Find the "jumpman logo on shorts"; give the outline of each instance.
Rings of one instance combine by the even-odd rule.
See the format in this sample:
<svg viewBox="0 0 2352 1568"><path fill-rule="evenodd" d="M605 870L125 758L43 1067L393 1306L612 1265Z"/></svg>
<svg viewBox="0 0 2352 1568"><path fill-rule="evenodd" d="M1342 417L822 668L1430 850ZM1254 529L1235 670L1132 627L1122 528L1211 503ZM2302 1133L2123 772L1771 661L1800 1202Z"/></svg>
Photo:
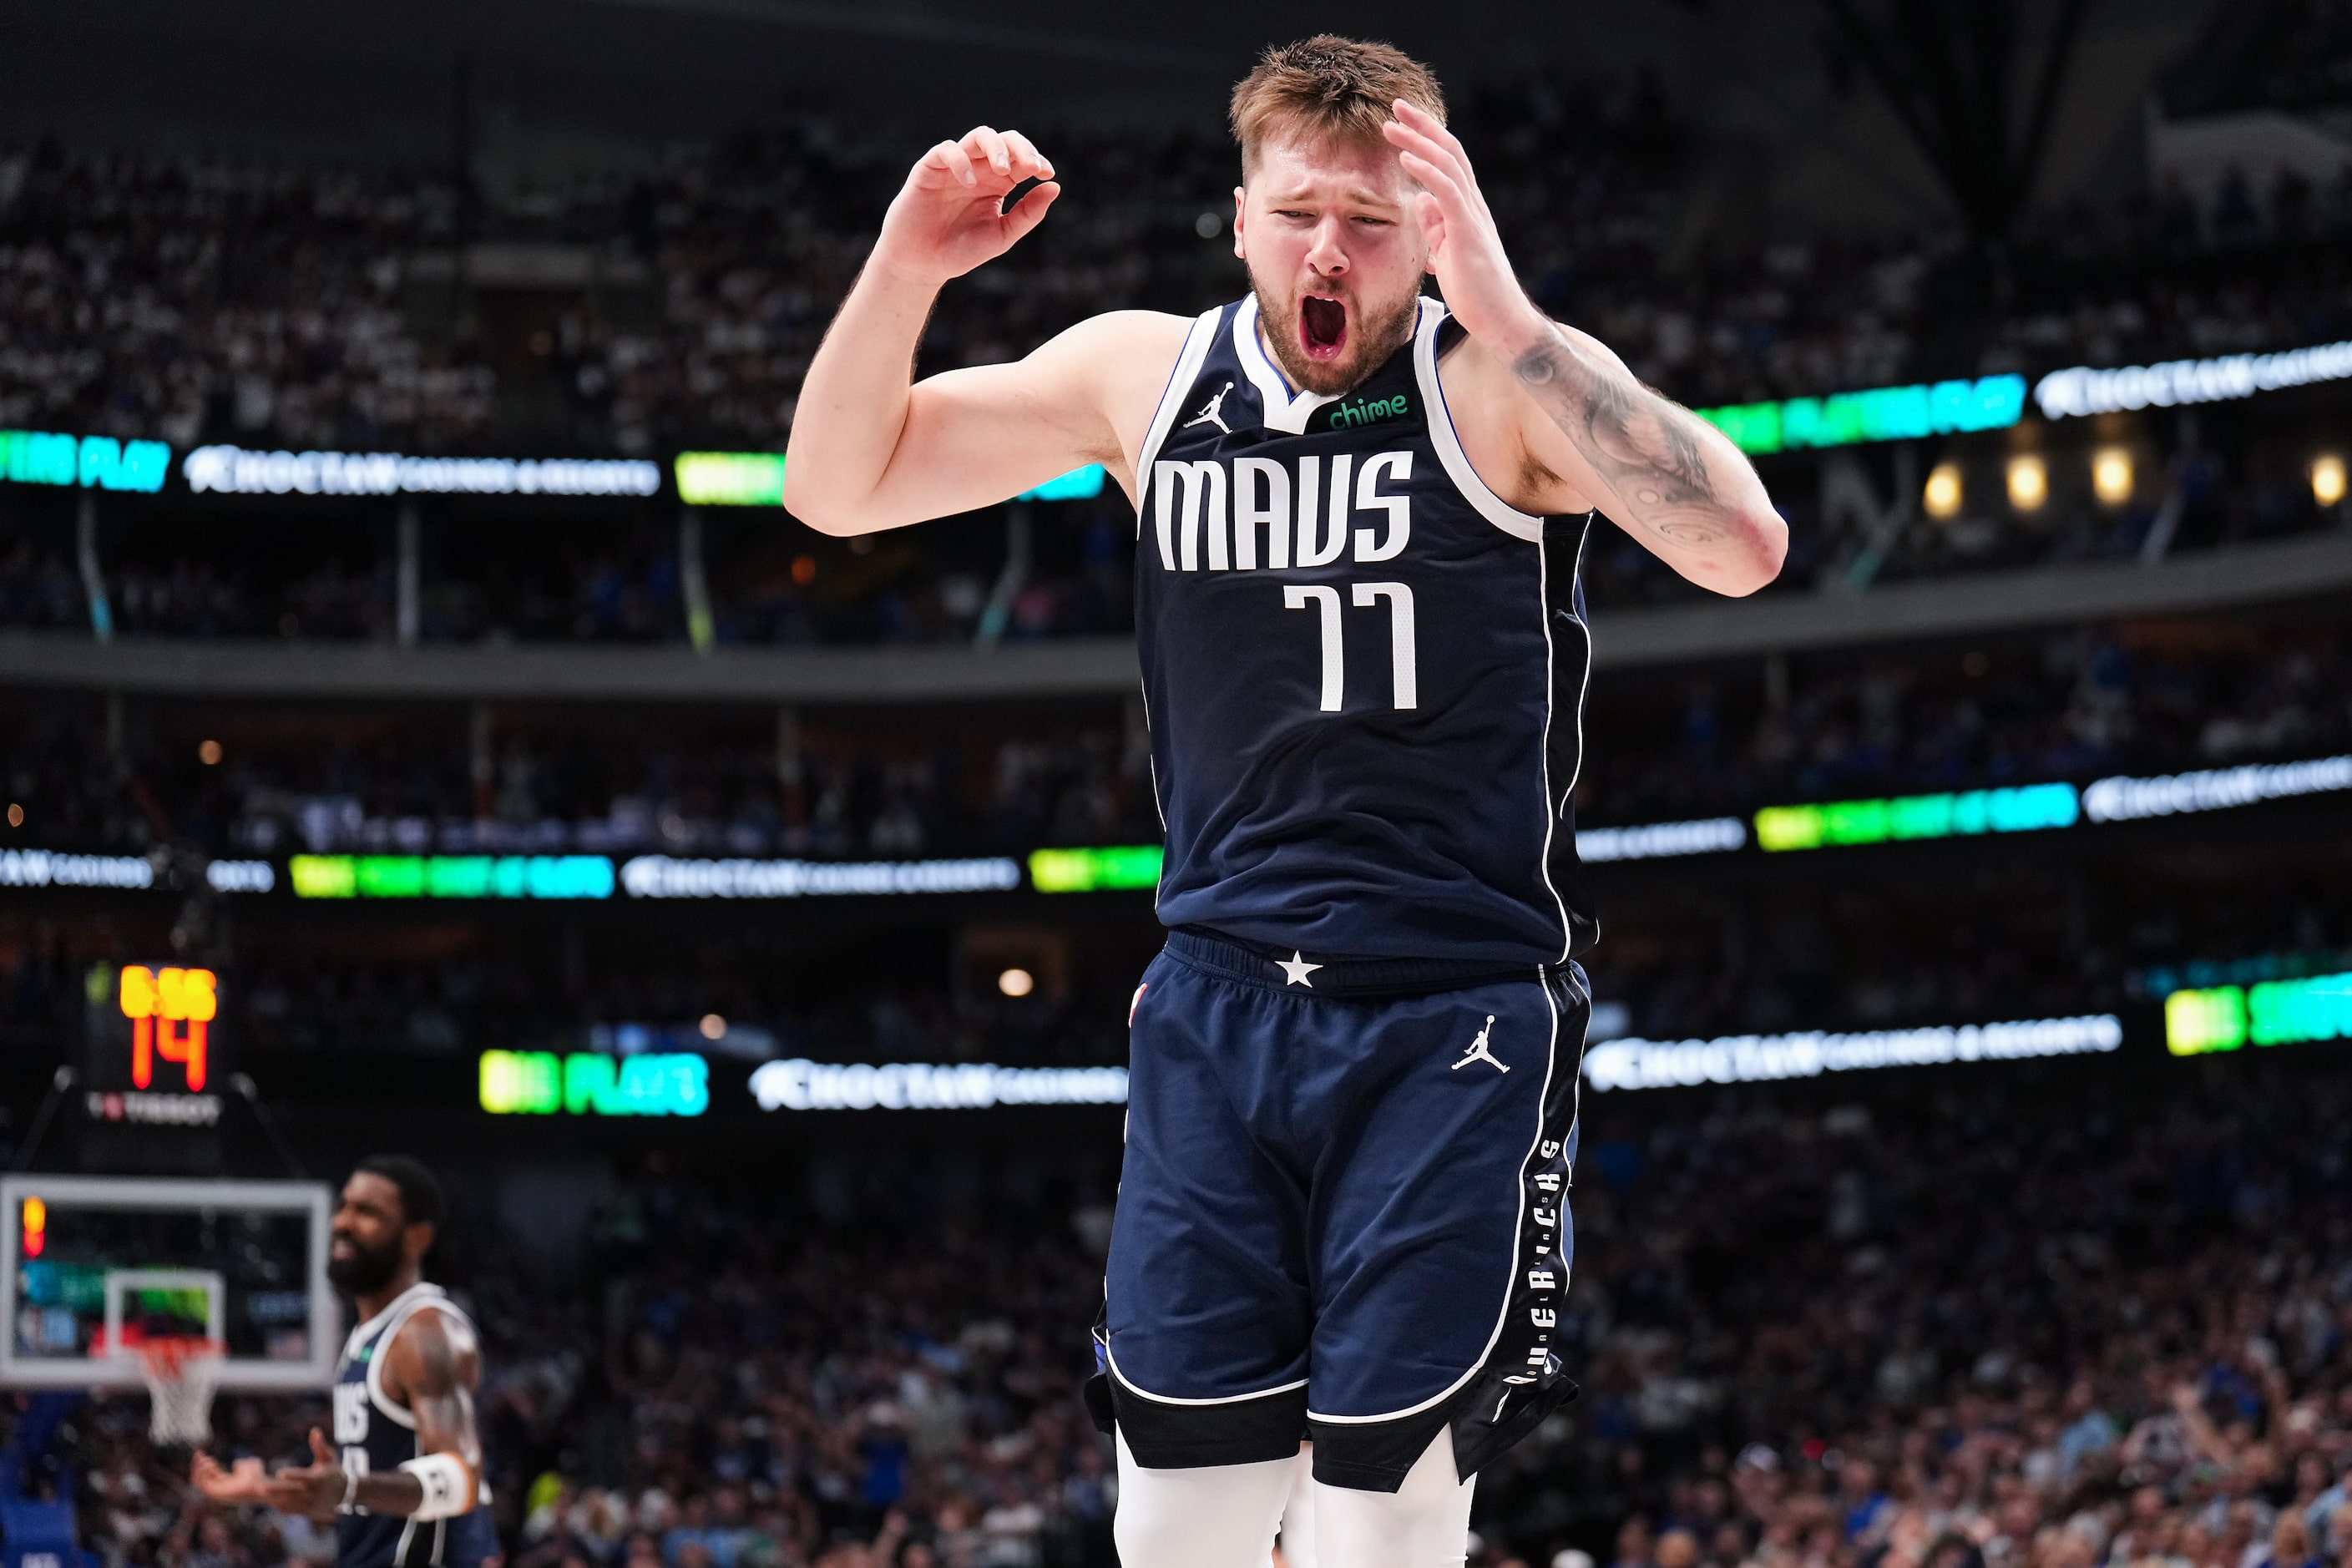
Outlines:
<svg viewBox="0 0 2352 1568"><path fill-rule="evenodd" d="M1221 406L1223 397L1233 390L1234 384L1229 380L1193 418L1186 422L1185 427L1202 423L1213 423L1222 431L1229 435L1233 433L1223 418L1221 413Z"/></svg>
<svg viewBox="0 0 2352 1568"><path fill-rule="evenodd" d="M1493 1055L1489 1047L1489 1035L1496 1016L1489 1015L1486 1020L1486 1026L1480 1030L1462 1058L1451 1066L1450 1070L1457 1070L1474 1062L1483 1060L1507 1074L1511 1068Z"/></svg>

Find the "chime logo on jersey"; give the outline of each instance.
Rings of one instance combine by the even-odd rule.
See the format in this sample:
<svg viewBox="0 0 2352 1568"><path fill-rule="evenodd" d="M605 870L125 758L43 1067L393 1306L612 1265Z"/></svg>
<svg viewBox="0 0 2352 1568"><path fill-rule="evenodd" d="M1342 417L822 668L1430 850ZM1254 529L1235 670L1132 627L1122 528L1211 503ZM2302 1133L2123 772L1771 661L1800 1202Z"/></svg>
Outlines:
<svg viewBox="0 0 2352 1568"><path fill-rule="evenodd" d="M1404 416L1411 412L1408 394L1399 392L1385 399L1368 400L1359 395L1352 403L1343 402L1332 408L1325 417L1330 429L1353 428L1389 418Z"/></svg>
<svg viewBox="0 0 2352 1568"><path fill-rule="evenodd" d="M1326 566L1351 552L1355 563L1383 563L1402 553L1411 539L1411 497L1382 493L1383 483L1402 485L1412 478L1413 452L1397 449L1363 456L1344 452L1329 457L1302 456L1288 463L1266 458L1156 461L1151 482L1156 538L1164 571L1256 570L1262 561L1270 569ZM1376 527L1351 527L1356 515L1385 513L1385 522Z"/></svg>

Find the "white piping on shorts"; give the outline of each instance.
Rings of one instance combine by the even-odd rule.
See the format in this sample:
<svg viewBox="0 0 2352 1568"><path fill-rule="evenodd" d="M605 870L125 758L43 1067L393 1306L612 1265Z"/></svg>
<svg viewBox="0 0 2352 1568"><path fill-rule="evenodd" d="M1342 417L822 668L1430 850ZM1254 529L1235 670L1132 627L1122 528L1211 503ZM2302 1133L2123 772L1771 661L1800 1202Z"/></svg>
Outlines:
<svg viewBox="0 0 2352 1568"><path fill-rule="evenodd" d="M1181 1406L1212 1406L1241 1403L1306 1387L1307 1380L1304 1378L1253 1393L1222 1398L1180 1398L1150 1393L1130 1380L1118 1368L1114 1356L1106 1342L1104 1351L1112 1373L1121 1384L1140 1396L1156 1403Z"/></svg>
<svg viewBox="0 0 2352 1568"><path fill-rule="evenodd" d="M1486 1366L1509 1315L1518 1274L1526 1210L1526 1167L1528 1159L1534 1155L1544 1136L1543 1109L1557 1065L1559 1016L1556 1002L1551 998L1548 983L1539 969L1538 979L1551 1019L1546 1075L1536 1110L1536 1127L1526 1154L1512 1174L1517 1194L1512 1231L1512 1259L1500 1308L1487 1342L1459 1378L1434 1395L1405 1409L1369 1415L1335 1415L1308 1411L1308 1419L1330 1425L1369 1425L1402 1419L1422 1414L1451 1398ZM1564 1298L1568 1276L1563 1269L1561 1290Z"/></svg>

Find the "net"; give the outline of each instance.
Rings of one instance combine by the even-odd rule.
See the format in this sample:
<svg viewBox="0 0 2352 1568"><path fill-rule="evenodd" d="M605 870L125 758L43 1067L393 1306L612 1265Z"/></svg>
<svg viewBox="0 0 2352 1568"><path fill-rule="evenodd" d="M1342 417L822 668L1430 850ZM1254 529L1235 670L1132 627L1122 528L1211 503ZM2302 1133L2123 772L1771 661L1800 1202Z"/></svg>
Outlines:
<svg viewBox="0 0 2352 1568"><path fill-rule="evenodd" d="M200 1445L211 1439L210 1411L225 1363L224 1348L217 1341L197 1336L166 1336L148 1339L138 1350L143 1380L151 1395L151 1438L158 1444Z"/></svg>

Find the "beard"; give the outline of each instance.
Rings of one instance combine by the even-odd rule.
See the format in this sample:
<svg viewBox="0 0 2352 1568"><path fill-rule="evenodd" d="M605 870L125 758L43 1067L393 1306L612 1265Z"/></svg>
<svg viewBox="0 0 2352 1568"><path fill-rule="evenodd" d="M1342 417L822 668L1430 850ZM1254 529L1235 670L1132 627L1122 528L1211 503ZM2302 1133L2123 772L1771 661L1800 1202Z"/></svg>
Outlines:
<svg viewBox="0 0 2352 1568"><path fill-rule="evenodd" d="M354 1254L346 1259L329 1256L326 1271L330 1283L349 1295L367 1295L381 1289L393 1279L403 1256L397 1243L372 1252L354 1237L349 1237Z"/></svg>
<svg viewBox="0 0 2352 1568"><path fill-rule="evenodd" d="M1418 284L1394 301L1367 301L1350 292L1336 296L1346 303L1345 331L1336 358L1318 360L1309 357L1302 341L1301 320L1307 307L1300 298L1286 290L1278 295L1252 277L1252 284L1258 304L1263 336L1276 363L1296 386L1329 397L1351 391L1410 339L1418 310Z"/></svg>

